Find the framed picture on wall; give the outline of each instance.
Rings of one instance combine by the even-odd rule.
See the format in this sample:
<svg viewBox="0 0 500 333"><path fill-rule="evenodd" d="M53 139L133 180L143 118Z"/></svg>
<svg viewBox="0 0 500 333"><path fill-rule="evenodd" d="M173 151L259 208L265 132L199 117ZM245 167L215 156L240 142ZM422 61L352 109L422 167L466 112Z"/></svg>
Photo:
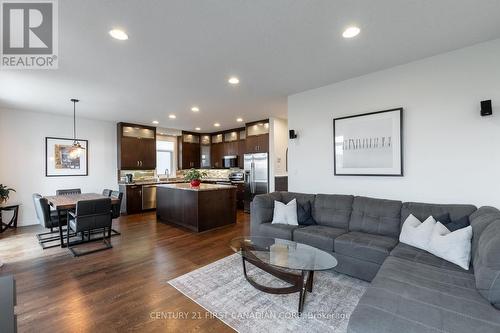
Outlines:
<svg viewBox="0 0 500 333"><path fill-rule="evenodd" d="M393 109L333 119L334 153L334 174L349 176L403 176L403 108Z"/></svg>
<svg viewBox="0 0 500 333"><path fill-rule="evenodd" d="M72 139L62 138L46 137L45 145L46 159L45 157L46 167L46 177L69 176L88 176L88 141L77 139L82 148L77 148L73 146L74 140Z"/></svg>

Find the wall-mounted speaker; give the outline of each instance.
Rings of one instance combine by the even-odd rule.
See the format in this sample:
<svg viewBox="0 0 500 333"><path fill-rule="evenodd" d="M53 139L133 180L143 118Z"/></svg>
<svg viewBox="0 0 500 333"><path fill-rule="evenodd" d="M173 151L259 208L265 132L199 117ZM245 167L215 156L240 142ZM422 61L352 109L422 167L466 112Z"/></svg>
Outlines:
<svg viewBox="0 0 500 333"><path fill-rule="evenodd" d="M491 100L485 100L480 102L481 106L481 112L480 110L481 116L487 116L492 115L492 107Z"/></svg>
<svg viewBox="0 0 500 333"><path fill-rule="evenodd" d="M297 134L296 134L295 130L289 130L289 138L291 139L295 139L297 138Z"/></svg>

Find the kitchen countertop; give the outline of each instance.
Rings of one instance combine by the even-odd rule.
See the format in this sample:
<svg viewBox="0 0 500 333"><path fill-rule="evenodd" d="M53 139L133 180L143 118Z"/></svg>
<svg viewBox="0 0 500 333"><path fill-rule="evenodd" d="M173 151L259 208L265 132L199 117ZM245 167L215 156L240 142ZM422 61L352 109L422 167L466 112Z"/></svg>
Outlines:
<svg viewBox="0 0 500 333"><path fill-rule="evenodd" d="M136 181L132 183L129 183L119 182L119 185L131 186L134 185L157 185L168 184L189 183L183 179L171 179L169 180L162 180L158 181L154 180L144 180ZM202 183L205 182L232 182L228 179L226 179L220 178L222 179L210 178L205 178L207 179L202 179ZM243 179L242 181L233 181L233 183L238 184L242 184L244 183Z"/></svg>
<svg viewBox="0 0 500 333"><path fill-rule="evenodd" d="M178 183L176 184L165 184L157 186L167 188L183 190L196 191L212 191L228 189L235 189L238 187L231 185L207 184L200 184L200 186L196 188L192 187L189 183Z"/></svg>

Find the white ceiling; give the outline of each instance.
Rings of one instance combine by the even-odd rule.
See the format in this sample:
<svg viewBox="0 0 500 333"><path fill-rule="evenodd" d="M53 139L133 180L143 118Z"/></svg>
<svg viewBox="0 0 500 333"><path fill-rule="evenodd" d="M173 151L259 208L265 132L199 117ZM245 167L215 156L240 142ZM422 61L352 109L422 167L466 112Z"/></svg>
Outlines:
<svg viewBox="0 0 500 333"><path fill-rule="evenodd" d="M221 122L221 129L237 127L236 117L243 117L245 121L259 120L271 116L286 117L288 95L488 40L500 38L500 0L376 0L177 0L173 1L105 0L59 0L59 70L0 71L0 107L71 115L72 109L69 98L76 97L82 100L77 109L79 117L150 124L152 120L159 120L161 127L191 130L198 126L204 131L213 131L213 122ZM123 27L129 35L129 41L123 42L111 39L107 32L113 27ZM362 29L361 35L351 40L342 39L343 28L354 23ZM241 83L238 87L229 86L226 79L231 75L239 76ZM202 110L197 114L190 111L194 104ZM168 118L170 112L178 116L174 121Z"/></svg>

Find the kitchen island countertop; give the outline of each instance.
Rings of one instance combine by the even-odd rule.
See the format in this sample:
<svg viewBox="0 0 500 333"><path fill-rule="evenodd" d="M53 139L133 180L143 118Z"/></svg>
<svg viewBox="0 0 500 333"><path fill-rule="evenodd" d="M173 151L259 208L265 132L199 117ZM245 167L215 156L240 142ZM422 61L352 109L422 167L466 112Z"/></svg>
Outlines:
<svg viewBox="0 0 500 333"><path fill-rule="evenodd" d="M188 183L177 183L175 184L161 184L157 186L160 187L164 187L174 189L193 191L213 191L235 188L237 187L232 185L212 184L206 184L202 183L199 187L193 187Z"/></svg>

